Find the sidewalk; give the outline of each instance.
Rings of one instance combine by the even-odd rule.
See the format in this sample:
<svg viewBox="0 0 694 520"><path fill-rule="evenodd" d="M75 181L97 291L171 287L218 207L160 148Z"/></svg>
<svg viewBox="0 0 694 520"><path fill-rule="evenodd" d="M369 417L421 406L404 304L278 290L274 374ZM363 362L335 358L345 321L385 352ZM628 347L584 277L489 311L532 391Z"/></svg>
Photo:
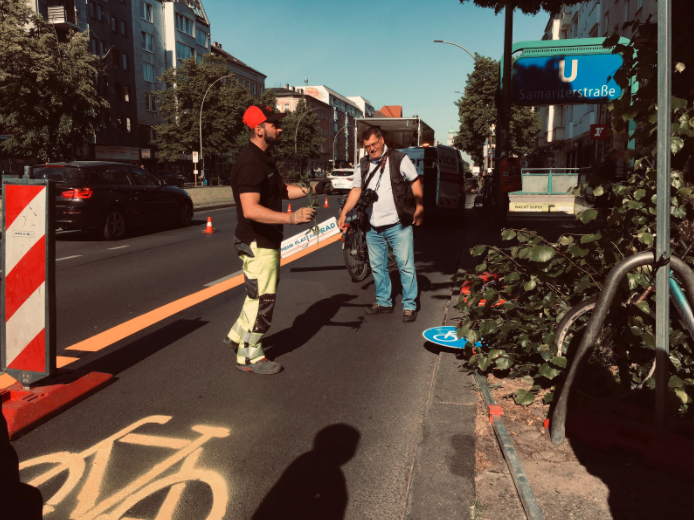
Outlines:
<svg viewBox="0 0 694 520"><path fill-rule="evenodd" d="M549 433L542 425L549 407L538 400L528 408L515 405L512 395L519 388L529 389L533 384L520 379L499 379L489 375L488 380L492 395L503 410L503 420L519 456L524 470L546 520L642 519L646 520L691 518L694 507L694 498L689 490L690 484L685 479L645 466L638 457L614 452L601 452L569 440L558 448L551 444ZM466 401L476 405L474 436L475 457L474 504L467 518L478 520L513 520L526 518L507 466L502 454L474 379L466 374L455 372ZM501 245L501 237L485 228L485 222L472 210L468 210L467 229L460 266L460 270L473 270L479 259L469 256L469 248L482 243ZM508 227L534 229L552 240L562 233L582 230L580 223L574 220L553 217L525 219L509 214ZM454 297L449 305L447 323L454 326L457 314ZM441 362L456 363L454 354L442 354ZM471 425L461 423L458 433L467 435Z"/></svg>

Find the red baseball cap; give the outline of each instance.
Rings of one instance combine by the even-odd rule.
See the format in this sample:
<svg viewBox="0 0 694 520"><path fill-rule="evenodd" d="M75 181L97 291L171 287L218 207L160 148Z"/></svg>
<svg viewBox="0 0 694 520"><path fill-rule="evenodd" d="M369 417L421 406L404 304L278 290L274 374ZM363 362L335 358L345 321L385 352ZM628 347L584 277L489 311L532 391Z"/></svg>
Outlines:
<svg viewBox="0 0 694 520"><path fill-rule="evenodd" d="M275 112L271 107L258 104L257 105L253 105L246 110L243 117L244 124L250 128L254 128L265 122L271 122L278 121L286 117L287 113Z"/></svg>

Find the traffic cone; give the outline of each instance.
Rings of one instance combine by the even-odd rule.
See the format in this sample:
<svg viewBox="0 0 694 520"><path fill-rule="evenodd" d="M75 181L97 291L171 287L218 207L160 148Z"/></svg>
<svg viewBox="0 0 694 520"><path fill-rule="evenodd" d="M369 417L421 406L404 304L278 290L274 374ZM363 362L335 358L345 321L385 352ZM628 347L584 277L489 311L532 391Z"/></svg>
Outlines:
<svg viewBox="0 0 694 520"><path fill-rule="evenodd" d="M291 204L288 204L288 206L287 213L291 213L292 212L291 208Z"/></svg>
<svg viewBox="0 0 694 520"><path fill-rule="evenodd" d="M208 217L206 228L204 232L206 234L213 234L214 232L214 230L212 224L211 217Z"/></svg>
<svg viewBox="0 0 694 520"><path fill-rule="evenodd" d="M328 199L326 196L324 204L324 208L329 208Z"/></svg>

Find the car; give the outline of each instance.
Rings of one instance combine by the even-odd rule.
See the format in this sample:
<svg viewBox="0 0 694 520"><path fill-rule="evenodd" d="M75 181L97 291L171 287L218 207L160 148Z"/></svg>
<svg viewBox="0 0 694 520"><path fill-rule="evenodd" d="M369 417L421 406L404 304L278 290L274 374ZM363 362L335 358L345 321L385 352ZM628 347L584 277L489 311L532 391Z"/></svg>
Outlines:
<svg viewBox="0 0 694 520"><path fill-rule="evenodd" d="M354 170L353 168L340 168L338 169L334 169L326 178L331 181L334 192L347 192L353 188Z"/></svg>
<svg viewBox="0 0 694 520"><path fill-rule="evenodd" d="M102 239L115 240L123 238L129 229L146 225L166 224L184 227L191 223L194 207L190 195L182 189L166 184L141 168L113 162L79 161L40 165L33 167L33 177L37 179L47 179L55 181L55 221L57 227L68 230L84 230L97 232Z"/></svg>
<svg viewBox="0 0 694 520"><path fill-rule="evenodd" d="M154 174L157 178L161 180L166 184L176 186L183 188L185 183L185 179L182 173L175 172L158 172Z"/></svg>

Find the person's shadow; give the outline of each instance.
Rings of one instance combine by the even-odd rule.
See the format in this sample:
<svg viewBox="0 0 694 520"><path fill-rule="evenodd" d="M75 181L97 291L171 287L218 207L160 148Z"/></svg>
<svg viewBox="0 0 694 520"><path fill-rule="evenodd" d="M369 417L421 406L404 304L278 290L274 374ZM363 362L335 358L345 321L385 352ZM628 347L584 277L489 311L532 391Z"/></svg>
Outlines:
<svg viewBox="0 0 694 520"><path fill-rule="evenodd" d="M358 296L345 294L337 294L328 298L319 300L307 308L305 312L295 318L292 326L269 336L263 340L263 344L273 359L293 351L307 343L325 326L339 326L359 330L365 318L361 317L356 321L346 322L338 322L332 320L342 307L369 307L366 305L347 303Z"/></svg>
<svg viewBox="0 0 694 520"><path fill-rule="evenodd" d="M17 453L10 442L7 423L4 416L0 410L0 516L14 520L40 520L43 515L43 499L40 491L36 488L20 482L19 473L19 461Z"/></svg>
<svg viewBox="0 0 694 520"><path fill-rule="evenodd" d="M281 518L309 520L339 520L344 518L348 500L348 492L345 478L340 468L355 455L361 434L353 427L345 424L334 424L323 429L315 437L313 450L301 455L287 468L278 481L265 497L253 516L252 520L276 520Z"/></svg>

